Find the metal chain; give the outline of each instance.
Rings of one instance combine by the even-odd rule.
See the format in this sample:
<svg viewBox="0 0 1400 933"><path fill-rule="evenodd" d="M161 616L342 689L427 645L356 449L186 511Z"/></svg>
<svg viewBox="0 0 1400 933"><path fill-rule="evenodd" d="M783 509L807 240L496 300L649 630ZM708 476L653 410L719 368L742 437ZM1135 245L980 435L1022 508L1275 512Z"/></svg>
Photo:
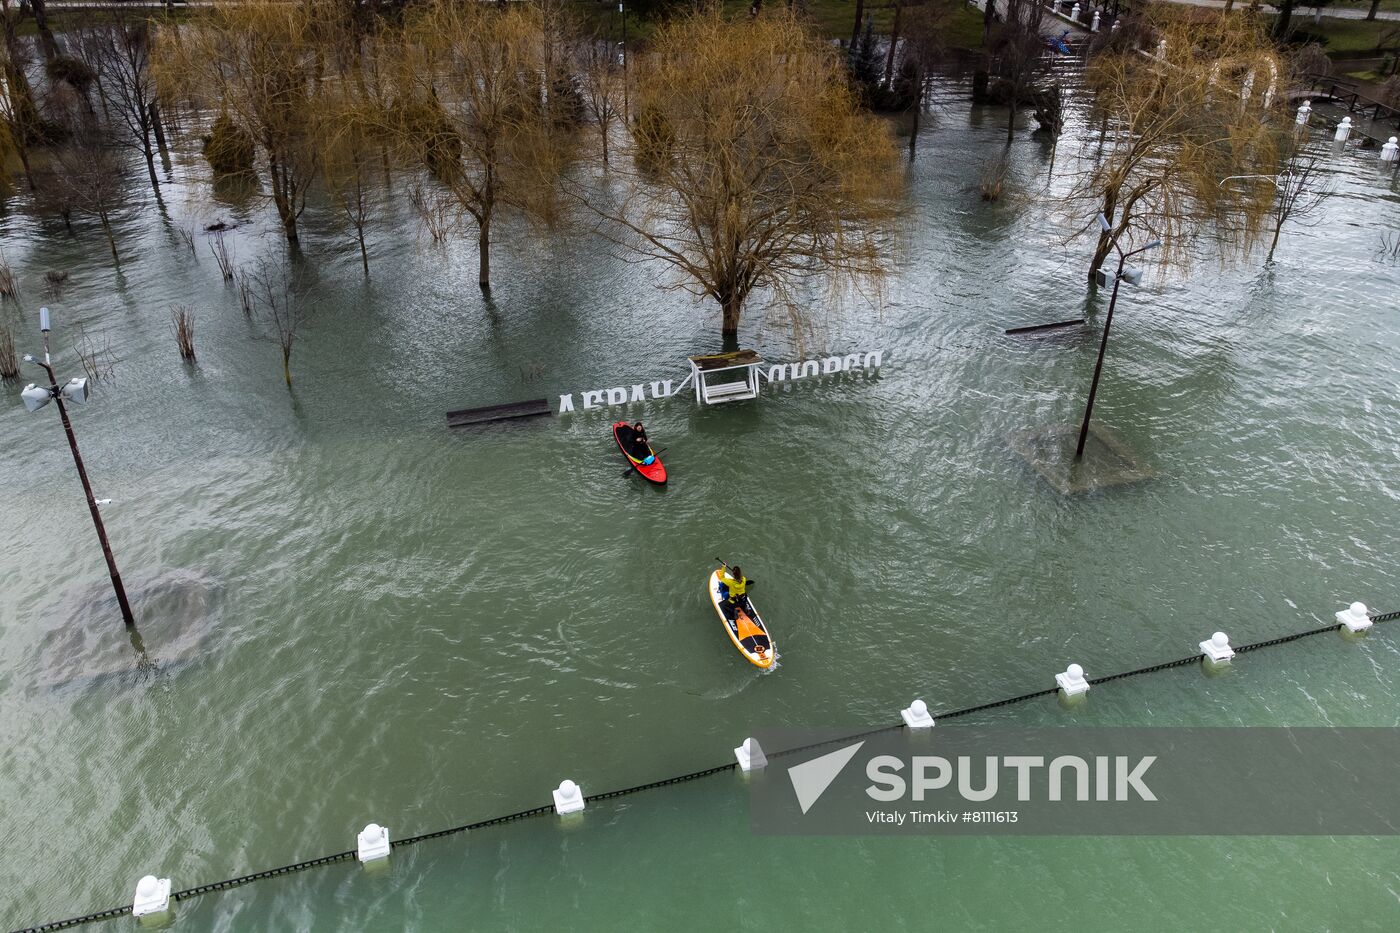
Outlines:
<svg viewBox="0 0 1400 933"><path fill-rule="evenodd" d="M225 880L204 884L172 893L171 898L176 902L266 879L353 859L358 854L351 850ZM548 814L555 810L550 804L508 814L393 841L392 848L397 849L429 840ZM737 768L735 761L686 774L584 797L586 801L597 802L699 779ZM45 933L103 920L130 915L131 907L123 906L23 929L15 933ZM1055 694L1059 688L1052 687L1005 699L935 714L934 719L949 719L1016 704ZM1198 654L1088 680L1090 684L1099 685L1196 663L1203 658ZM769 759L797 754L825 746L849 741L903 728L902 722L814 743L766 753ZM1280 637L1239 646L1234 649L1237 655L1339 630L1337 623ZM1400 618L1398 611L1370 615L1373 623L1387 622Z"/></svg>

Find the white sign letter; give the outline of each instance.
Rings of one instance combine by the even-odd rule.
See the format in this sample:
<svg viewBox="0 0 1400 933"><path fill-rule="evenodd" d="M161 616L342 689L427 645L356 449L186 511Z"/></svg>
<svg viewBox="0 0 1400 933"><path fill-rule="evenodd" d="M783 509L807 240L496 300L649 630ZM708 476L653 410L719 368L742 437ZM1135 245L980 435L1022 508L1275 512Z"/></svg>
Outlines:
<svg viewBox="0 0 1400 933"><path fill-rule="evenodd" d="M575 411L573 402L572 393L560 396L559 413Z"/></svg>

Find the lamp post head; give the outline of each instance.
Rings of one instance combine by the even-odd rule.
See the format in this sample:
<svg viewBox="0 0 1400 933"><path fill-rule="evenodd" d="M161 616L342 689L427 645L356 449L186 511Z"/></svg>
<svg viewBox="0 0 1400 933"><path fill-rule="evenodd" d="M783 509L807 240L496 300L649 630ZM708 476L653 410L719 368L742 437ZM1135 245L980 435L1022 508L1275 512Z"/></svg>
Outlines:
<svg viewBox="0 0 1400 933"><path fill-rule="evenodd" d="M41 332L48 333L51 329L50 310L46 307L39 308L40 320L40 326Z"/></svg>
<svg viewBox="0 0 1400 933"><path fill-rule="evenodd" d="M1142 249L1147 250L1154 249L1159 247L1163 244L1160 239L1155 239L1147 243Z"/></svg>
<svg viewBox="0 0 1400 933"><path fill-rule="evenodd" d="M48 404L53 398L51 391L47 388L37 386L33 384L28 384L20 394L24 405L28 412L35 412Z"/></svg>
<svg viewBox="0 0 1400 933"><path fill-rule="evenodd" d="M87 378L73 378L60 390L64 399L75 404L85 404L89 396L88 382Z"/></svg>
<svg viewBox="0 0 1400 933"><path fill-rule="evenodd" d="M1111 231L1111 225L1109 221L1103 213L1099 213L1097 216L1097 221L1103 233L1108 233Z"/></svg>

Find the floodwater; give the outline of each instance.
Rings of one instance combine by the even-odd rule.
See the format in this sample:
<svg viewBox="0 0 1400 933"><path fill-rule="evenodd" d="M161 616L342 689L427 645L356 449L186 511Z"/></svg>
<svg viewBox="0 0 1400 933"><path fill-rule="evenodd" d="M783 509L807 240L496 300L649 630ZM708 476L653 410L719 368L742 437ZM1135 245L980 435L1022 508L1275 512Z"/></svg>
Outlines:
<svg viewBox="0 0 1400 933"><path fill-rule="evenodd" d="M1217 628L1239 643L1316 626L1351 599L1400 608L1392 545L1400 474L1395 302L1400 266L1377 250L1400 216L1393 174L1353 147L1333 158L1335 191L1313 226L1286 230L1276 261L1153 277L1121 294L1096 417L1152 476L1083 496L1063 497L1013 452L1012 438L1079 418L1093 364L1098 328L1016 342L1002 328L1097 313L1082 284L1088 245L1062 242L1069 221L1028 196L1043 188L1048 148L1022 131L1013 148L1013 196L982 204L976 182L1004 132L1003 110L970 108L963 85L942 86L909 178L910 221L886 295L808 296L819 326L799 349L781 320L752 311L740 339L775 361L883 348L880 375L833 377L767 390L759 400L702 411L688 395L625 408L648 423L673 479L663 490L623 475L604 411L449 432L444 411L686 375L685 356L718 348L717 312L670 288L666 270L613 257L599 241L511 226L498 233L492 300L477 292L473 242L432 246L398 205L371 233L372 279L328 207L308 209L303 287L317 310L296 344L290 393L265 325L246 320L199 233L193 255L152 209L138 174L118 225L128 262L116 276L98 230L8 213L0 228L25 298L21 350L34 349L34 308L52 307L59 372L76 375L76 324L118 361L74 422L147 643L142 665L123 631L53 411L25 415L13 384L0 411L0 711L0 925L18 926L128 903L136 878L153 871L183 888L346 849L371 819L402 837L543 804L564 777L591 794L719 764L754 726L887 724L916 696L943 710L1041 689L1072 660L1095 676L1185 655ZM178 929L890 929L894 928L1393 929L1400 925L1400 843L1393 838L777 839L751 837L742 784L729 773L591 806L573 830L547 816L410 847L376 875L348 862L181 903ZM984 723L1400 725L1400 630L1382 625L1360 643L1324 636L1245 656L1218 680L1189 667L1102 686L1074 713L1046 700L986 713ZM199 159L179 153L164 194L172 224L238 223L228 238L239 264L282 250L265 208L211 197ZM782 659L767 676L743 662L724 637L703 591L714 555L742 561ZM174 302L196 308L198 366L180 363L168 315ZM1060 157L1092 135L1075 112ZM44 297L47 269L71 273L62 295Z"/></svg>

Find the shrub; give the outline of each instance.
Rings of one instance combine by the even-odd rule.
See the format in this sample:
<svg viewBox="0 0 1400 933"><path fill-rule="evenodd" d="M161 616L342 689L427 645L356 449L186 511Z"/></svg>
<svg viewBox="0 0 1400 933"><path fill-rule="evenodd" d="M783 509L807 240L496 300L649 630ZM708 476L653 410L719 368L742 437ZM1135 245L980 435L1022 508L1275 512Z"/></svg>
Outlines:
<svg viewBox="0 0 1400 933"><path fill-rule="evenodd" d="M252 172L256 153L254 140L248 132L236 124L228 114L224 113L216 118L211 128L211 133L204 138L202 152L216 174L239 174Z"/></svg>

